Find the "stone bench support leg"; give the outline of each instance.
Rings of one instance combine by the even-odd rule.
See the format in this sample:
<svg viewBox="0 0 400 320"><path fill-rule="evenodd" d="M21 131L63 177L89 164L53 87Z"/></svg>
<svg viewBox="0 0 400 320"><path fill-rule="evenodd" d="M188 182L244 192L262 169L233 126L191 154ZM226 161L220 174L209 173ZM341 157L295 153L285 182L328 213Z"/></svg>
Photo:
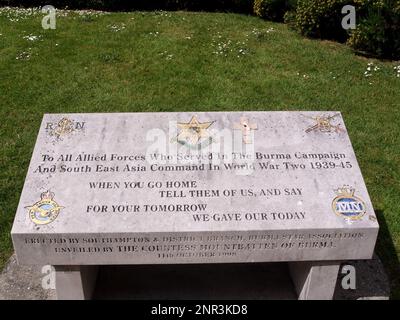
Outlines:
<svg viewBox="0 0 400 320"><path fill-rule="evenodd" d="M56 273L56 288L57 298L60 300L78 300L91 299L95 287L97 276L98 270L98 266L54 266Z"/></svg>
<svg viewBox="0 0 400 320"><path fill-rule="evenodd" d="M290 273L298 295L298 300L331 300L333 297L339 270L340 262L336 261L332 262L329 261L325 262L290 262L289 267Z"/></svg>

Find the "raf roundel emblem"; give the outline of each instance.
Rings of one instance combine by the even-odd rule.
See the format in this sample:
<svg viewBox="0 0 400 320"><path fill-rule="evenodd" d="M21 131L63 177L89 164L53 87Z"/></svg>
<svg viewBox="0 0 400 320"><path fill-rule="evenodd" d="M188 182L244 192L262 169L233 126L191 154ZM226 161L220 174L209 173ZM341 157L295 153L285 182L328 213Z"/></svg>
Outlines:
<svg viewBox="0 0 400 320"><path fill-rule="evenodd" d="M347 186L343 186L343 187L336 190L337 196L332 203L332 208L335 213L340 216L346 219L353 220L357 220L362 218L366 212L366 208L365 204L361 198L355 196L355 189Z"/></svg>
<svg viewBox="0 0 400 320"><path fill-rule="evenodd" d="M51 191L47 191L41 194L41 200L35 203L34 205L26 207L29 211L29 216L32 222L38 225L45 225L50 223L56 219L60 212L63 207L59 206L54 200L54 193L50 192Z"/></svg>

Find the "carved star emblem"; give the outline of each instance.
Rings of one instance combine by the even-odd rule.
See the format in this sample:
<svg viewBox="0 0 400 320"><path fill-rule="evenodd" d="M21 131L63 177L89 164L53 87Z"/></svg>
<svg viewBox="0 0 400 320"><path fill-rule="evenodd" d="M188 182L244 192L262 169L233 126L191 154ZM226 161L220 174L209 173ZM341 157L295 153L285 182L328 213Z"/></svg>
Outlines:
<svg viewBox="0 0 400 320"><path fill-rule="evenodd" d="M240 119L240 123L235 123L234 125L234 129L243 131L242 132L243 142L246 144L251 144L252 142L251 130L256 130L258 129L257 124L253 123L250 123L246 117L241 117Z"/></svg>
<svg viewBox="0 0 400 320"><path fill-rule="evenodd" d="M203 138L209 138L209 133L207 130L215 121L200 123L194 115L188 123L178 123L177 125L181 130L178 135L177 140L192 144L196 144Z"/></svg>

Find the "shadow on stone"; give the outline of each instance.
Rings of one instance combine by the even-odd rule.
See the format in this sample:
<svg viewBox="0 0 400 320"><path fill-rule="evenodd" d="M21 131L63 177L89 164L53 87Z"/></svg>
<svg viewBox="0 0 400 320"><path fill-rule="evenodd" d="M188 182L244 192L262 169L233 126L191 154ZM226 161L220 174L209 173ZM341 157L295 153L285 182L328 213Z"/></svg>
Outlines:
<svg viewBox="0 0 400 320"><path fill-rule="evenodd" d="M98 279L98 283L94 298L99 299L229 299L297 299L290 279L286 263L254 263L252 264L230 264L176 265L157 265L149 266L145 265L131 266L107 266L101 267Z"/></svg>
<svg viewBox="0 0 400 320"><path fill-rule="evenodd" d="M387 224L385 219L383 210L376 210L376 216L378 220L380 228L378 238L376 250L379 256L382 261L389 278L391 290L390 295L391 299L400 299L400 290L398 289L400 286L400 263L398 255L391 235Z"/></svg>
<svg viewBox="0 0 400 320"><path fill-rule="evenodd" d="M338 280L336 286L334 298L336 300L349 300L362 299L375 300L388 299L390 294L390 287L388 279L383 266L376 254L372 260L347 261L342 263L339 271ZM346 290L342 288L342 279L347 274L342 274L341 271L344 265L349 265L354 266L356 273L356 289L348 289Z"/></svg>

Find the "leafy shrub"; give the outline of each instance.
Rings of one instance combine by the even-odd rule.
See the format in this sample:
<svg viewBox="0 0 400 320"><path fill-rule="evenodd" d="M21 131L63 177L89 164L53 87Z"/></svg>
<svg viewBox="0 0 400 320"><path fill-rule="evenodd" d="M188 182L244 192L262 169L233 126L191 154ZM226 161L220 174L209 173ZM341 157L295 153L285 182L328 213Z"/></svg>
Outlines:
<svg viewBox="0 0 400 320"><path fill-rule="evenodd" d="M296 11L294 10L290 10L285 13L283 19L284 19L284 23L288 25L292 28L295 29L296 27Z"/></svg>
<svg viewBox="0 0 400 320"><path fill-rule="evenodd" d="M296 11L294 25L304 35L312 37L335 39L341 41L345 41L347 38L347 32L342 27L341 23L343 16L341 12L344 5L354 5L354 1L348 0L321 0L317 1L313 0L299 0Z"/></svg>
<svg viewBox="0 0 400 320"><path fill-rule="evenodd" d="M366 15L359 19L356 29L352 31L347 43L356 50L372 54L378 57L382 57L394 59L400 59L400 0L395 1L390 1L380 2L379 6L373 6L368 9Z"/></svg>
<svg viewBox="0 0 400 320"><path fill-rule="evenodd" d="M347 41L350 46L359 51L381 57L396 59L400 58L400 0L322 0L318 1L312 0L298 0L298 5L294 13L287 13L285 16L285 21L293 26L304 35L314 37L337 40L342 42ZM357 22L355 30L345 31L341 24L343 17L341 11L344 5L355 5Z"/></svg>
<svg viewBox="0 0 400 320"><path fill-rule="evenodd" d="M290 10L295 7L296 0L255 0L254 3L253 10L256 15L265 19L276 21L283 21L283 18L286 12Z"/></svg>

